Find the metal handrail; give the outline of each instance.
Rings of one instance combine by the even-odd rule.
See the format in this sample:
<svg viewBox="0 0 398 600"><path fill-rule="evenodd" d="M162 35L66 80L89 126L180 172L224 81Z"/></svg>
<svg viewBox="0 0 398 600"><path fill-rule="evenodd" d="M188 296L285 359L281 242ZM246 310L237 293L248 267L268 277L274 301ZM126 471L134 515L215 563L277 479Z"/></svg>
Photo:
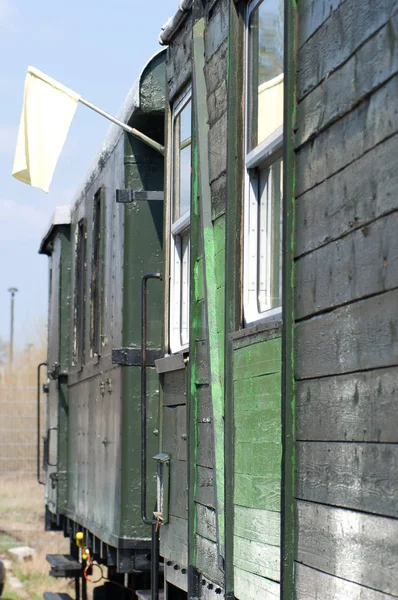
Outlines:
<svg viewBox="0 0 398 600"><path fill-rule="evenodd" d="M149 279L155 279L162 280L162 273L150 273L143 276L141 288L141 518L145 524L152 525L154 519L147 516L146 511L146 497L147 493L146 478L147 442L146 441L146 421L147 417L146 402L146 396L147 384L146 379L147 351L146 347L147 341L147 308L146 297L147 283Z"/></svg>
<svg viewBox="0 0 398 600"><path fill-rule="evenodd" d="M40 476L40 404L41 384L40 377L41 367L48 366L48 362L40 362L37 368L37 480L40 485L45 485L45 482L41 481Z"/></svg>

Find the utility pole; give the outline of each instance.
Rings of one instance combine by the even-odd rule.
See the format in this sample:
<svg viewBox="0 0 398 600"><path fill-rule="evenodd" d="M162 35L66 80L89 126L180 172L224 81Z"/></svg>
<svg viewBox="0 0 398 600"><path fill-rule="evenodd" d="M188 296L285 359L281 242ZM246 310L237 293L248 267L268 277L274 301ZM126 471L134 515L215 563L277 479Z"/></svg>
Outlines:
<svg viewBox="0 0 398 600"><path fill-rule="evenodd" d="M9 361L10 369L12 366L13 358L13 354L14 332L14 300L16 292L18 292L18 288L13 287L8 289L8 290L11 294L11 305L10 328L10 340L9 357Z"/></svg>

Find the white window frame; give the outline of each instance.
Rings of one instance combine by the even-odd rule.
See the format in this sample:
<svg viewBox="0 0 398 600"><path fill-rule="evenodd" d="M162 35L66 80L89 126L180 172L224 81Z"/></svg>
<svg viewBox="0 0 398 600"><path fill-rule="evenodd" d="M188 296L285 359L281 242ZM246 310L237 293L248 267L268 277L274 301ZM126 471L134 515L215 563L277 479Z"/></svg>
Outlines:
<svg viewBox="0 0 398 600"><path fill-rule="evenodd" d="M254 175L254 170L269 167L282 156L283 130L283 125L279 127L270 135L250 151L248 150L249 116L250 105L249 100L249 26L251 13L261 4L262 0L253 0L248 6L246 17L246 47L245 54L246 60L245 79L246 83L245 90L245 171L244 204L243 249L243 306L244 326L251 326L258 323L281 319L282 306L262 310L260 306L259 272L260 254L261 250L259 239L259 212L261 217L261 208L259 204L257 179ZM268 289L270 285L269 276L271 269L271 255L269 243L270 237L268 230L264 237L263 251L267 252L265 259ZM268 223L271 219L270 208L267 204L264 208Z"/></svg>
<svg viewBox="0 0 398 600"><path fill-rule="evenodd" d="M189 349L189 304L190 282L190 209L176 221L173 223L174 196L175 190L175 143L174 134L176 117L192 99L192 91L191 87L179 96L174 104L172 112L171 131L170 194L170 288L169 297L170 301L169 316L169 335L170 353L176 353Z"/></svg>

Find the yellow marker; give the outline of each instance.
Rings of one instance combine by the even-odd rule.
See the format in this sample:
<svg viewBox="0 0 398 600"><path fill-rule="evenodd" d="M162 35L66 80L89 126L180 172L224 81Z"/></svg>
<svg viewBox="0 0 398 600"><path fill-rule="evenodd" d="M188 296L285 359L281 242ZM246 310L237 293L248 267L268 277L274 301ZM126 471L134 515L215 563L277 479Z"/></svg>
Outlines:
<svg viewBox="0 0 398 600"><path fill-rule="evenodd" d="M84 536L83 532L77 532L76 535L76 544L78 547L82 547L83 546L83 542Z"/></svg>
<svg viewBox="0 0 398 600"><path fill-rule="evenodd" d="M84 547L82 553L82 558L83 560L87 560L88 556L87 549L88 548Z"/></svg>

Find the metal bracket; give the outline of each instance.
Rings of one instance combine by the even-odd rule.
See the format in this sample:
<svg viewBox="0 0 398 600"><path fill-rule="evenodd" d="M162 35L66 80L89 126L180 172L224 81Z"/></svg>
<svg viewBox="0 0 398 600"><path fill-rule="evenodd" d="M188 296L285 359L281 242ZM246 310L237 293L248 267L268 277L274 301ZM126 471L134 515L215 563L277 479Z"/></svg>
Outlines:
<svg viewBox="0 0 398 600"><path fill-rule="evenodd" d="M117 349L112 349L112 363L124 366L141 366L141 348L121 348ZM147 366L154 367L155 365L155 360L158 360L162 355L161 349L155 349L147 348L146 352L147 354Z"/></svg>
<svg viewBox="0 0 398 600"><path fill-rule="evenodd" d="M139 201L164 201L164 191L138 191L131 189L116 189L116 203L127 203Z"/></svg>

